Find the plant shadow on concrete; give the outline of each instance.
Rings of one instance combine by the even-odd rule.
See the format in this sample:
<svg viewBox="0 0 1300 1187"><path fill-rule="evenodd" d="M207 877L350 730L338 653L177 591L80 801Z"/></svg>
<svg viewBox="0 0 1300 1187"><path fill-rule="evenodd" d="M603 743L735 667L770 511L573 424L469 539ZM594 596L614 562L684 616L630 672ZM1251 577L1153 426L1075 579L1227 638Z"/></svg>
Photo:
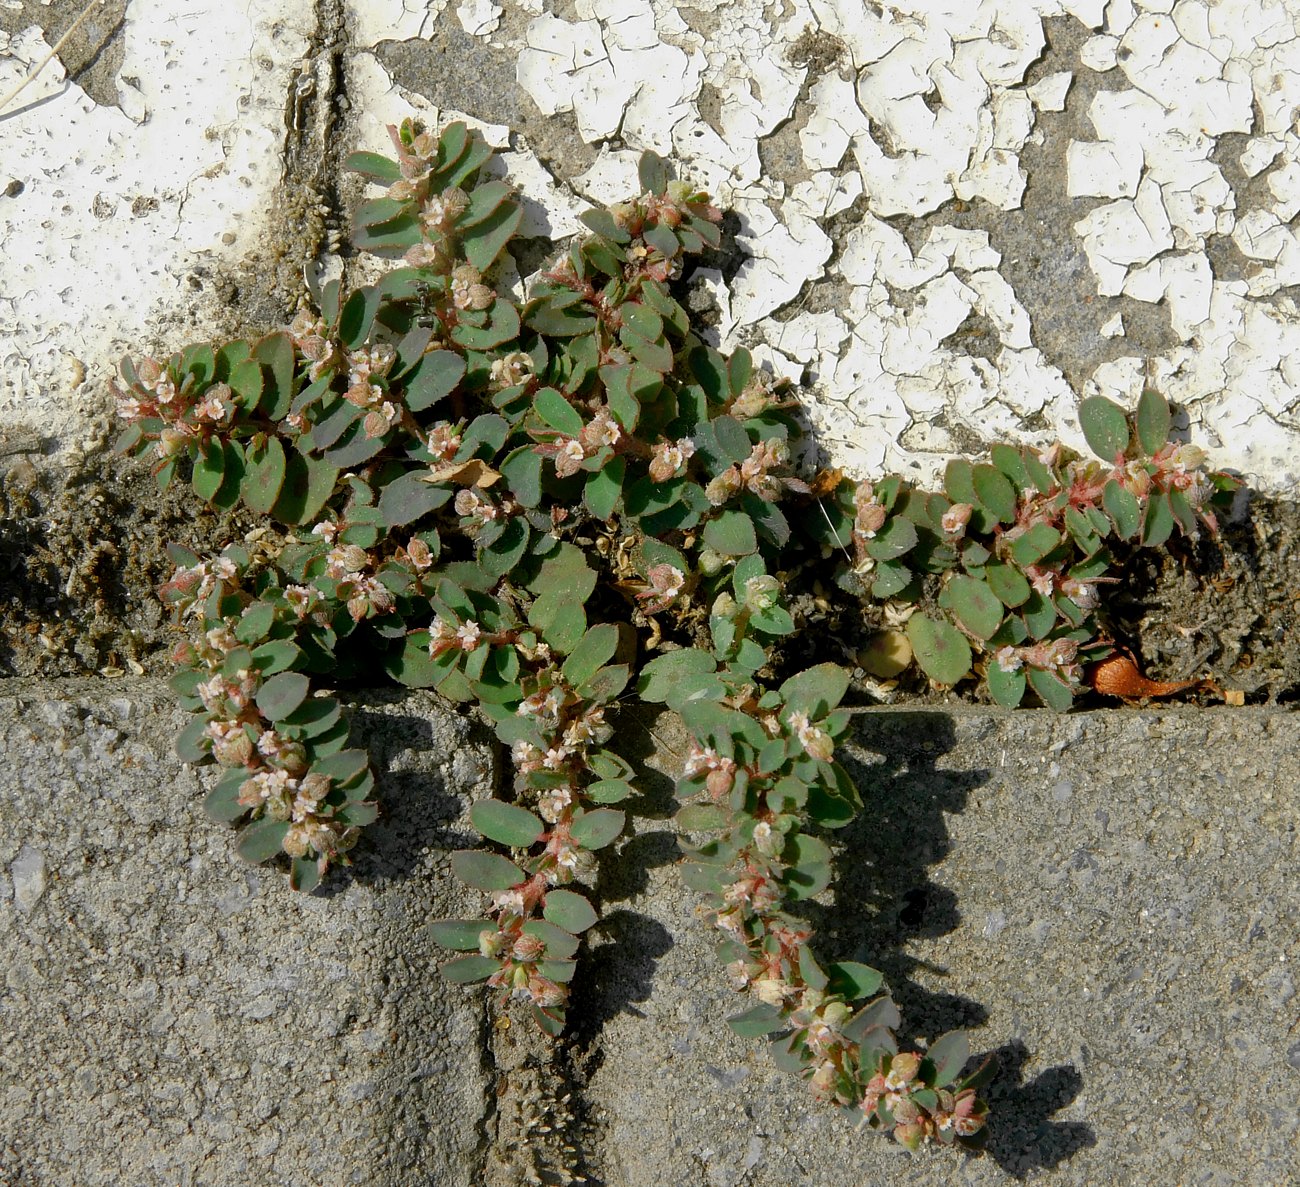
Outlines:
<svg viewBox="0 0 1300 1187"><path fill-rule="evenodd" d="M206 557L180 545L159 596L189 630L172 686L193 715L176 746L182 760L221 768L204 804L212 818L240 826L239 855L286 866L293 888L310 893L379 818L371 756L353 747L338 690L387 675L478 709L511 753L513 784L470 805L469 821L490 845L452 853L452 871L488 901L479 917L435 921L429 932L456 956L441 967L453 983L481 982L526 1005L542 1033L562 1037L584 934L600 922L597 887L624 893L670 856L661 835L629 844L625 887L616 889L607 857L632 815L668 816L666 789L645 786L613 738L627 697L672 709L684 728L674 816L684 884L701 895L729 979L754 1004L727 1022L743 1038L767 1037L777 1064L862 1125L890 1132L906 1147L971 1140L984 1128L989 1063L971 1069L966 1034L952 1031L917 1051L900 1050L901 1013L868 963L814 956L813 920L858 953L877 946L815 905L832 880L830 837L860 818L887 832L892 811L918 817L888 855L890 883L857 886L865 901L901 900L921 924L937 907L923 874L947 843L931 797L908 813L906 783L869 808L834 750L853 735L841 624L869 621L848 635L849 651L876 675L914 668L945 689L975 676L989 697L1009 709L1029 698L1063 712L1113 648L1097 616L1112 568L1111 540L1137 540L1148 549L1208 529L1239 484L1204 468L1204 451L1170 439L1171 408L1150 390L1131 413L1099 396L1082 401L1079 420L1095 461L1064 450L993 446L989 462L950 461L941 491L925 491L897 476L857 482L818 464L789 385L758 369L745 349L726 356L702 340L678 297L684 260L720 246L722 213L652 153L641 158L638 197L582 216L590 231L518 298L499 284L499 264L523 217L511 187L490 174L491 148L459 122L436 133L409 121L389 130L397 159L357 152L348 165L386 191L357 209L354 245L399 265L353 292L332 281L286 330L121 365L119 452L153 455L160 486L185 478L205 503L262 515L265 525ZM621 947L644 940L640 963L605 1006L619 1010L645 992L663 937L628 919ZM931 997L920 1004L936 1014L983 1019L969 1002ZM415 817L386 826L399 848L415 838ZM945 780L942 795L960 803L970 783Z"/></svg>

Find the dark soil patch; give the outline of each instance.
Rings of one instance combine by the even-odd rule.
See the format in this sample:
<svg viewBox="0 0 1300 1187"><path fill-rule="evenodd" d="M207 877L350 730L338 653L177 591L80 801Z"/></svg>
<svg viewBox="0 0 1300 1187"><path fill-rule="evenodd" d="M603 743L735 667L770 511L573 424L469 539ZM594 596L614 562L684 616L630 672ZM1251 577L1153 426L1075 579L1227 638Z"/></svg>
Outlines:
<svg viewBox="0 0 1300 1187"><path fill-rule="evenodd" d="M163 611L154 591L175 569L164 548L174 541L203 556L269 525L246 512L213 512L181 482L160 493L146 463L93 454L74 472L38 467L29 453L0 451L0 676L169 675L169 651L184 636ZM1167 548L1120 554L1104 623L1116 641L1130 648L1148 677L1169 680L1209 677L1226 689L1242 690L1250 704L1300 700L1300 545L1300 505L1258 497L1215 539L1173 540ZM794 606L808 639L827 652L814 657L844 663L884 621L875 607L865 616L830 592L829 604L808 596ZM938 704L975 695L970 681L951 692L934 692L920 675L909 671L892 691L896 701ZM811 659L793 639L788 661ZM1200 692L1182 695L1212 704L1216 694Z"/></svg>

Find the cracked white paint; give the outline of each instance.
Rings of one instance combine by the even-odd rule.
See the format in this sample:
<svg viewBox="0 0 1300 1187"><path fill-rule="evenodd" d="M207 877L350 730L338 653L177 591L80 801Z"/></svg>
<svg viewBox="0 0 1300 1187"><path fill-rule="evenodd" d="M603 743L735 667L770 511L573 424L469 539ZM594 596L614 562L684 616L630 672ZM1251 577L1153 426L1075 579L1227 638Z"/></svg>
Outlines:
<svg viewBox="0 0 1300 1187"><path fill-rule="evenodd" d="M234 265L265 232L271 194L279 178L283 112L290 71L306 50L311 14L292 2L181 4L174 0L133 0L125 12L124 58L117 82L121 108L99 106L66 77L57 59L0 115L0 193L17 181L22 191L0 199L0 419L32 421L48 432L73 432L122 351L154 345L156 321L200 302L187 281L196 271ZM0 34L0 92L7 92L50 49L38 27L10 36Z"/></svg>
<svg viewBox="0 0 1300 1187"><path fill-rule="evenodd" d="M1149 376L1187 410L1216 463L1237 466L1263 487L1290 488L1300 475L1300 314L1289 286L1300 284L1300 38L1295 0L898 0L877 7L849 0L349 0L348 86L358 147L385 150L384 125L418 109L430 120L460 117L396 86L369 51L385 40L441 37L448 29L484 39L545 117L570 120L597 156L585 174L558 185L516 130L473 123L506 152L500 166L527 198L524 233L559 238L578 232L585 203L615 201L634 191L640 150L656 149L740 216L737 242L747 257L727 283L718 272L696 274L717 305L719 344L747 343L766 366L817 384L807 410L834 460L857 473L889 467L932 479L960 439L1039 441L1058 434L1081 446L1073 415L1080 397L1100 391L1131 402ZM224 260L221 233L257 234L256 196L274 171L288 67L311 17L308 0L279 0L294 34L268 39L271 4L240 0L203 19L260 28L256 52L231 30L151 51L143 42L198 5L175 0L133 0L121 92L128 118L67 88L56 103L0 121L0 150L52 154L68 215L48 192L0 200L7 257L0 266L0 355L19 328L24 358L45 358L39 378L28 363L18 386L52 382L61 360L99 318L122 340L137 335L147 313L202 259ZM1130 354L1099 367L1077 392L1038 347L1033 321L993 235L942 225L956 201L995 220L1024 201L1026 144L1064 165L1057 209L1092 269L1091 294L1072 283L1065 300L1101 299L1100 335L1112 354L1145 302L1167 317L1175 344L1151 360ZM148 261L145 285L116 263L105 267L113 307L87 316L64 308L85 260L61 242L105 187L70 189L76 157L132 177L128 192L157 196L161 209L137 220L117 214L96 230L126 244L122 258ZM228 71L201 100L159 102L160 79L182 86L233 45L273 66ZM1092 130L1054 143L1045 114L1065 111L1084 76L1105 75L1085 114ZM1086 34L1081 59L1040 65L1046 18L1074 21ZM807 31L838 39L840 55L821 47L804 67L791 50ZM0 85L17 70L0 45ZM6 364L1 389L13 401L14 368ZM1242 133L1231 167L1221 149ZM68 109L69 132L49 137ZM17 40L25 61L40 48Z"/></svg>
<svg viewBox="0 0 1300 1187"><path fill-rule="evenodd" d="M640 0L619 10L653 15L659 39L708 58L701 80L683 74L673 98L673 143L689 171L742 216L738 242L750 255L730 285L721 327L723 342L767 343L764 357L785 374L815 376L821 394L809 410L839 461L861 471L887 463L934 475L947 438L931 421L941 416L988 439L994 431L1029 440L1020 418L1040 412L1058 433L1069 428L1077 398L1103 389L1132 399L1139 390L1147 360L1120 360L1075 394L1035 346L1031 317L999 270L1000 256L985 240L983 261L956 261L957 245L934 228L914 252L881 218L930 215L955 199L1011 210L1021 203L1025 182L1019 154L1030 140L1042 145L1035 112L1063 111L1076 71L1053 70L1026 86L1026 73L1043 48L1043 18L1070 15L1090 30L1077 71L1114 72L1087 112L1096 136L1055 147L1067 157L1061 217L1071 218L1095 277L1097 295L1162 304L1179 346L1151 363L1156 371L1180 375L1179 393L1200 421L1228 384L1237 403L1260 408L1255 389L1271 355L1211 324L1221 310L1243 326L1251 315L1291 334L1295 311L1288 302L1242 307L1300 281L1300 240L1291 224L1300 209L1300 143L1291 113L1300 108L1300 45L1293 8L1249 0L1120 0L1056 3L1051 0L914 0L866 10L857 0L788 0L755 40L756 0L737 0L714 33L682 35L675 6ZM806 194L785 178L756 173L757 145L765 132L796 113L788 47L808 28L831 34L846 47L839 64L807 79L796 134L803 163L813 178L858 178L870 213L847 236L833 273L849 284L847 305L830 314L799 312L794 300L822 273L829 251ZM606 201L628 191L636 148L662 145L663 128L618 124L627 149L607 150L579 184L586 196ZM1265 481L1272 465L1282 486L1300 469L1297 400L1277 394L1267 413L1287 426L1267 459L1250 437L1246 456L1218 457ZM1237 211L1237 197L1212 155L1221 135L1251 133L1242 166L1252 176L1268 170L1271 202L1256 211ZM571 102L583 129L582 90L567 67L559 80L538 61L520 62L519 81L537 102ZM1206 249L1215 236L1228 236L1251 265L1245 280L1215 280ZM570 54L610 22L579 5L596 30L552 16L537 26ZM973 314L996 339L973 357L952 334ZM1102 336L1123 340L1126 320L1118 310L1103 322ZM699 81L714 87L716 116L703 120ZM1067 213L1072 198L1093 200L1078 216ZM1210 363L1202 357L1211 342L1227 354ZM632 81L614 72L624 93Z"/></svg>
<svg viewBox="0 0 1300 1187"><path fill-rule="evenodd" d="M1058 112L1064 110L1069 90L1073 82L1074 75L1067 70L1049 74L1027 88L1027 93L1038 111Z"/></svg>

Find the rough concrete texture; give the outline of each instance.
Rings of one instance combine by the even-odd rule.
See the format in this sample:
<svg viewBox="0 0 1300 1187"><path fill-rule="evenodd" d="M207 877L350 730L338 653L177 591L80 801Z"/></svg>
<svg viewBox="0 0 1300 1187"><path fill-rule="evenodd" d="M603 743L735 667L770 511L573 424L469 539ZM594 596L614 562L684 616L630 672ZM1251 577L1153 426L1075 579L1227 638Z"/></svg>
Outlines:
<svg viewBox="0 0 1300 1187"><path fill-rule="evenodd" d="M605 918L578 973L571 1040L551 1056L518 1016L485 1023L477 991L442 985L422 922L472 909L448 874L444 852L470 840L460 812L493 778L493 756L476 730L425 695L365 697L353 719L377 758L385 815L350 872L313 897L293 897L276 873L239 866L226 830L202 818L199 777L169 755L177 715L164 688L147 682L9 682L4 691L0 918L4 918L0 1182L31 1187L107 1184L458 1184L586 1181L611 1187L814 1187L1011 1182L1283 1185L1300 1177L1295 1099L1300 1057L1293 961L1299 939L1294 788L1300 784L1300 739L1284 711L1152 711L1054 716L1044 712L869 711L847 753L867 809L845 833L834 894L808 908L827 957L866 959L886 972L913 1037L970 1027L975 1051L999 1054L988 1151L979 1158L935 1151L913 1158L818 1106L753 1043L730 1035L724 1020L744 1003L726 987L691 899L676 882L668 778L647 775L647 815L600 872ZM681 742L663 717L647 731L631 718L620 736L655 768L671 772Z"/></svg>
<svg viewBox="0 0 1300 1187"><path fill-rule="evenodd" d="M179 764L170 750L181 715L166 687L145 682L8 683L0 691L0 935L0 1182L9 1187L111 1187L365 1184L380 1187L476 1184L489 1082L481 1047L482 1004L441 980L419 931L428 918L463 913L469 903L446 867L445 851L469 839L460 817L469 797L491 786L494 758L480 731L426 697L368 700L353 722L381 766L385 815L373 844L319 896L294 896L279 872L243 865L232 851L232 834L202 814L200 774Z"/></svg>

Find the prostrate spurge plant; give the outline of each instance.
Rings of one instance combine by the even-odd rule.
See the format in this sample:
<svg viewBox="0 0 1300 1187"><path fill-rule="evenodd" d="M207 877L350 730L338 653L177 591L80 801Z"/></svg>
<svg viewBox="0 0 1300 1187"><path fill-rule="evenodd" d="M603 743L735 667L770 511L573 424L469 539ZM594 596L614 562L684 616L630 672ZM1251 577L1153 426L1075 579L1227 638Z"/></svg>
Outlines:
<svg viewBox="0 0 1300 1187"><path fill-rule="evenodd" d="M943 492L922 492L895 478L855 484L827 471L799 476L790 449L800 436L790 397L740 350L727 358L701 341L672 292L685 256L719 246L719 211L650 154L641 161L639 198L584 216L591 233L539 279L522 305L488 279L521 220L509 186L482 175L492 151L458 122L436 135L409 122L392 132L398 160L356 153L349 165L388 190L357 212L356 246L403 261L377 283L344 295L336 282L284 332L122 367L123 451L154 453L164 486L185 466L196 494L220 507L242 503L279 523L205 560L176 548L177 571L160 594L194 628L172 684L195 716L177 745L182 759L224 767L205 804L215 819L243 823L238 851L252 862L287 854L292 886L308 891L376 816L367 755L351 748L338 701L311 688L388 671L397 681L479 704L512 754L516 777L506 797L474 804L470 819L495 848L453 854L455 873L489 897L484 917L436 924L436 937L460 955L442 967L453 982L482 981L527 1000L545 1031L560 1034L580 935L599 919L589 891L595 853L622 835L634 772L610 746L612 713L633 679L639 698L675 709L694 737L679 784L687 884L704 894L728 975L755 1003L731 1022L741 1035L773 1035L778 1061L807 1078L814 1092L909 1146L973 1136L985 1122L963 1035L941 1037L923 1054L900 1052L892 1032L901 1020L876 971L855 961L818 962L808 925L788 908L828 887L833 855L821 835L851 821L861 800L833 753L850 720L840 706L850 675L831 662L778 678L813 589L878 622L880 600L907 630L876 638L945 686L979 672L994 700L1014 706L1029 687L1050 706L1068 708L1084 663L1108 654L1095 619L1113 535L1157 546L1177 527L1193 534L1232 481L1203 471L1200 450L1168 444L1169 408L1158 394L1144 394L1135 421L1101 398L1083 402L1083 428L1101 463L999 445L988 464L950 463Z"/></svg>

